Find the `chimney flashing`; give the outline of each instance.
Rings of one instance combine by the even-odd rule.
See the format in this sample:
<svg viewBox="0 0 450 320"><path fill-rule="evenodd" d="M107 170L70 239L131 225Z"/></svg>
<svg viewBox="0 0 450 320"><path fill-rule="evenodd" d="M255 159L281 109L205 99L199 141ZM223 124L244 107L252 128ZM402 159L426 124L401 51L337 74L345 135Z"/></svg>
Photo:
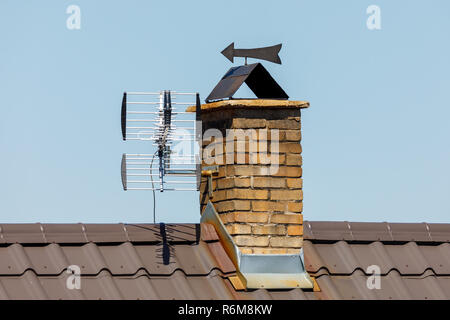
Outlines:
<svg viewBox="0 0 450 320"><path fill-rule="evenodd" d="M314 282L305 269L304 264L303 249L301 248L298 254L245 254L240 251L230 235L214 207L209 200L201 218L201 223L208 223L213 225L225 250L235 265L237 272L243 279L243 283L246 289L257 289L261 288L270 289L289 289L293 288L314 289Z"/></svg>

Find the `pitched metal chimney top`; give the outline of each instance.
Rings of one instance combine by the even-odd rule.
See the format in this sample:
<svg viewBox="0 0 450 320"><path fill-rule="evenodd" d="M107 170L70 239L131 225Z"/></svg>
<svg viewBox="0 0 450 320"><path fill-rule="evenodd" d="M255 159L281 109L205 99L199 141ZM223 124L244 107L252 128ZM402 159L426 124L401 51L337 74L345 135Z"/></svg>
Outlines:
<svg viewBox="0 0 450 320"><path fill-rule="evenodd" d="M255 95L260 99L288 99L289 97L260 62L255 64L245 65L230 68L215 87L206 99L207 103L217 100L226 99L226 98L231 99L235 93L241 86L245 82Z"/></svg>

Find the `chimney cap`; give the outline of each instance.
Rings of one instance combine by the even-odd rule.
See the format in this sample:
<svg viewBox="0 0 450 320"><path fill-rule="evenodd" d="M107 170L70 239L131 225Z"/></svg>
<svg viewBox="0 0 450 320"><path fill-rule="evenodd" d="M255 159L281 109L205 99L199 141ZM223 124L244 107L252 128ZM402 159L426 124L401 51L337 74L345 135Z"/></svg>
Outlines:
<svg viewBox="0 0 450 320"><path fill-rule="evenodd" d="M232 100L223 100L210 103L202 104L201 107L201 111L211 111L220 109L241 108L251 109L266 108L276 109L278 108L283 109L290 108L294 109L296 108L301 109L310 107L310 103L306 101L278 100L274 99L234 99ZM196 112L196 106L191 106L186 109L186 112Z"/></svg>
<svg viewBox="0 0 450 320"><path fill-rule="evenodd" d="M288 99L289 97L260 62L255 64L245 65L230 68L215 87L206 99L207 103L212 102L214 100L231 99L234 94L241 86L245 82L256 96L261 99Z"/></svg>

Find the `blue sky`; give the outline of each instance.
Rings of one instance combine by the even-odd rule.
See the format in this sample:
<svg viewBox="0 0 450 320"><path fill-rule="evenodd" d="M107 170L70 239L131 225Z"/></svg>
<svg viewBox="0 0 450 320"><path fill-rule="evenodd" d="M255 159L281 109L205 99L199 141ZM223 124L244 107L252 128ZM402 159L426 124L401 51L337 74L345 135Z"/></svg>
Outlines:
<svg viewBox="0 0 450 320"><path fill-rule="evenodd" d="M304 215L307 220L385 221L396 222L450 222L450 124L450 104L448 98L450 83L449 2L445 0L419 1L396 0L284 1L19 1L1 0L0 5L0 151L0 222L152 222L152 198L149 192L123 192L120 180L121 153L146 153L149 146L143 142L122 142L120 130L120 104L123 91L155 91L166 89L191 92L198 91L204 99L231 64L219 52L234 41L237 48L257 47L283 43L280 55L283 65L262 62L293 100L308 100L312 106L302 113L304 173ZM197 193L170 193L157 194L157 220L167 222L199 222ZM81 30L68 30L66 8L73 4L81 8ZM368 30L366 8L373 4L381 8L381 30ZM242 59L236 59L234 65L242 64Z"/></svg>

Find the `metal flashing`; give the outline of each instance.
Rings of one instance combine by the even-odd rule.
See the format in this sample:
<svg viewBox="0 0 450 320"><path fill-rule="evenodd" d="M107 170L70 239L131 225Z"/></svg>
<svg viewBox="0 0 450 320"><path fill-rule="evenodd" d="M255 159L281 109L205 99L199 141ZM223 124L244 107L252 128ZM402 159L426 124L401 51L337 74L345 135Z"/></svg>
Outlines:
<svg viewBox="0 0 450 320"><path fill-rule="evenodd" d="M301 288L313 289L314 283L305 269L304 262L303 251L301 248L299 254L243 254L238 248L222 222L212 203L209 200L201 218L201 223L209 223L213 224L221 241L223 246L236 267L237 271L245 280L245 287L248 289L258 289L262 288L269 289L278 289Z"/></svg>

